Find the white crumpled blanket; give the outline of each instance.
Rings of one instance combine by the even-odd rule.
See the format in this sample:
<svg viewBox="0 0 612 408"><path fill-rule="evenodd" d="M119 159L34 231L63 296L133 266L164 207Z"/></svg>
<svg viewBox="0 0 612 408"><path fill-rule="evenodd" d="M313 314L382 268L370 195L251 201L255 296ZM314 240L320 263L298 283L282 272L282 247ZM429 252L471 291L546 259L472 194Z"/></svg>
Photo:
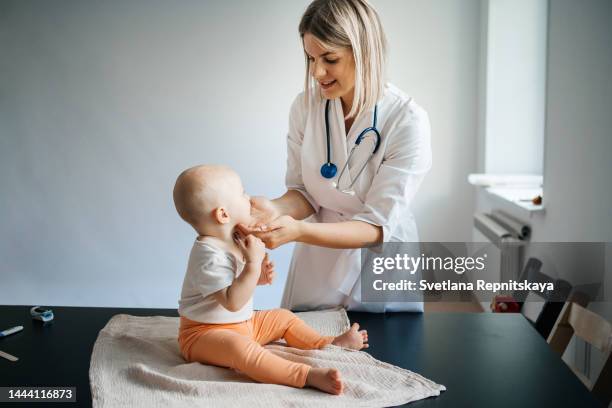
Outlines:
<svg viewBox="0 0 612 408"><path fill-rule="evenodd" d="M93 349L89 373L93 406L99 408L122 407L164 407L168 408L189 407L309 407L378 407L398 405L440 394L446 388L412 372L375 359L365 352L349 350L330 345L320 350L300 350L278 343L268 344L266 348L287 359L321 367L333 367L339 369L345 386L343 394L336 397L311 388L298 389L286 386L258 383L233 370L196 363L186 363L180 354L177 339L179 318L157 316L142 317L120 314L113 317L100 332ZM349 328L349 320L343 309L298 313L301 318L324 335L338 335ZM378 335L370 332L370 337Z"/></svg>

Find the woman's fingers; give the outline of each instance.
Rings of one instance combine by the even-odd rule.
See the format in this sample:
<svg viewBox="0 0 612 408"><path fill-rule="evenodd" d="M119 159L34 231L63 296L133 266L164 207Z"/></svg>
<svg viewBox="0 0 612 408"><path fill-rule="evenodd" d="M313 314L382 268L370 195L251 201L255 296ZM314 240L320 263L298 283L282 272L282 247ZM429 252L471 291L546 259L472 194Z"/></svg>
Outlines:
<svg viewBox="0 0 612 408"><path fill-rule="evenodd" d="M266 225L266 231L273 231L277 230L286 226L286 220L284 220L284 216L283 216L267 224Z"/></svg>
<svg viewBox="0 0 612 408"><path fill-rule="evenodd" d="M246 235L249 234L265 232L272 231L279 228L283 226L273 222L268 224L258 222L248 225L241 223L236 226Z"/></svg>
<svg viewBox="0 0 612 408"><path fill-rule="evenodd" d="M256 235L263 241L268 249L273 249L276 247L275 244L276 242L275 237L276 233L274 232L264 232L262 233L258 233L254 235Z"/></svg>
<svg viewBox="0 0 612 408"><path fill-rule="evenodd" d="M243 224L239 224L237 227L243 234L248 235L252 235L260 239L265 243L267 248L272 249L276 247L272 245L273 236L272 233L276 231L282 227L279 227L273 230L268 227L268 229L264 231L262 230L254 230L247 226Z"/></svg>
<svg viewBox="0 0 612 408"><path fill-rule="evenodd" d="M295 220L288 216L282 216L267 225L267 231L263 232L254 232L253 234L260 238L266 245L267 249L274 249L281 245L293 240L293 236L291 234L291 227Z"/></svg>

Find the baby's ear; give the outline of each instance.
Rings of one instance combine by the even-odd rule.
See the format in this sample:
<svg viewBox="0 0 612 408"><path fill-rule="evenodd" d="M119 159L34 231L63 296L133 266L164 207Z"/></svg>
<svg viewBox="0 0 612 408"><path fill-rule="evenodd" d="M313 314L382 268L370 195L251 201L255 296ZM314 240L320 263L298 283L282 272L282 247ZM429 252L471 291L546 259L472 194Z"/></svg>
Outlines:
<svg viewBox="0 0 612 408"><path fill-rule="evenodd" d="M221 224L225 224L229 222L230 220L230 216L228 210L223 207L218 207L213 210L213 217L215 221Z"/></svg>

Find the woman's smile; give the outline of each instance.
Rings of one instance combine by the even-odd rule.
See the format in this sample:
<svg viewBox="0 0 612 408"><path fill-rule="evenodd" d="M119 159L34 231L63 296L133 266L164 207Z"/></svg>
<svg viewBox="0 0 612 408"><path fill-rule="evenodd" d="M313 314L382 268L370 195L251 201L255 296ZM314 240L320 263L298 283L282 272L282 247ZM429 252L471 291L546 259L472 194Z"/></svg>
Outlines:
<svg viewBox="0 0 612 408"><path fill-rule="evenodd" d="M319 83L320 85L323 90L327 90L334 86L336 84L336 80L331 80L333 81L320 81Z"/></svg>

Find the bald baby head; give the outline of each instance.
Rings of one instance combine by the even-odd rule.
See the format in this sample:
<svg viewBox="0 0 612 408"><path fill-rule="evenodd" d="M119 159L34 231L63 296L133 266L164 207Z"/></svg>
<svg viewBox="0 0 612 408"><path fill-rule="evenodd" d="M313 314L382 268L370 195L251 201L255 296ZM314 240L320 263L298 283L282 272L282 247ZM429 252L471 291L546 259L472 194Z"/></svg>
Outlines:
<svg viewBox="0 0 612 408"><path fill-rule="evenodd" d="M200 165L188 169L182 172L177 179L173 193L174 203L181 218L190 224L198 231L208 223L219 221L219 214L215 214L220 208L227 216L231 215L236 222L245 222L245 212L250 216L250 204L248 196L244 193L239 176L230 167L217 165Z"/></svg>

